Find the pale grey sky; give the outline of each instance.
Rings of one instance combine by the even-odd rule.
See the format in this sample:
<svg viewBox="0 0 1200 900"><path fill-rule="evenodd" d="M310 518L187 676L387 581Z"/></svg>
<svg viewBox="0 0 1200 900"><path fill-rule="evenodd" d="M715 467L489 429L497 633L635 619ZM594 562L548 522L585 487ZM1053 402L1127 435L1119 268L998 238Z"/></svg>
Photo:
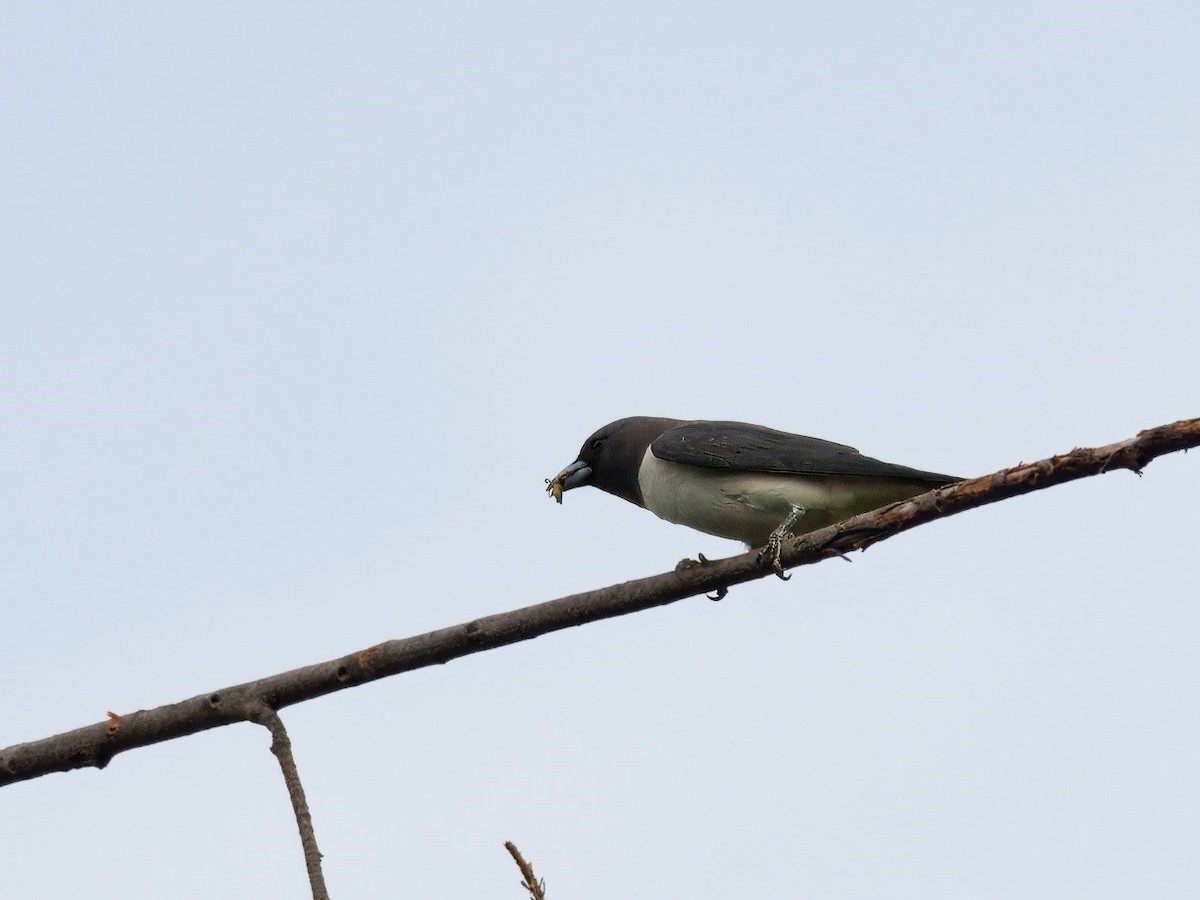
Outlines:
<svg viewBox="0 0 1200 900"><path fill-rule="evenodd" d="M0 12L0 272L0 442L3 746L471 618L671 568L683 555L736 553L738 546L675 527L600 492L576 491L558 508L541 491L596 427L627 414L740 419L851 443L875 457L968 476L1198 414L1200 187L1200 12L1194 3L510 4L11 4ZM734 590L720 605L701 598L352 690L286 711L335 897L522 897L502 841L517 841L558 898L1174 897L1200 891L1200 670L1194 560L1200 460L1192 453L928 525L858 556ZM123 755L108 767L14 785L0 795L6 897L295 898L308 890L286 798L263 730L241 725Z"/></svg>

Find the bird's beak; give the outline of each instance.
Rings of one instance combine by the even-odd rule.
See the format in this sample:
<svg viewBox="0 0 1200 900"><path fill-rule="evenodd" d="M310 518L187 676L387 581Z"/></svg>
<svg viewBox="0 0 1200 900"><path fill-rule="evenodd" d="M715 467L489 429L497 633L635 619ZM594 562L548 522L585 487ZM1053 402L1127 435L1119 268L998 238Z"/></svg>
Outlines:
<svg viewBox="0 0 1200 900"><path fill-rule="evenodd" d="M546 480L546 490L558 503L562 504L562 495L564 491L572 489L586 483L592 472L591 467L581 460L577 460L564 469L553 478Z"/></svg>

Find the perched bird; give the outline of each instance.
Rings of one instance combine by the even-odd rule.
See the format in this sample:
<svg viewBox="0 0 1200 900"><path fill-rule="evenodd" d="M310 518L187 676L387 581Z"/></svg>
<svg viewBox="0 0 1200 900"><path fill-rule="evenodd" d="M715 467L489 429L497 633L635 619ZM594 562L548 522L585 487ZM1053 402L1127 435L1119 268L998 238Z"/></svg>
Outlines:
<svg viewBox="0 0 1200 900"><path fill-rule="evenodd" d="M734 421L695 421L639 416L618 420L598 430L585 441L576 460L547 482L547 491L561 504L563 492L588 484L656 513L660 518L716 536L741 541L750 547L769 547L777 572L780 543L785 536L806 533L853 516L962 479L884 462L863 455L850 446Z"/></svg>

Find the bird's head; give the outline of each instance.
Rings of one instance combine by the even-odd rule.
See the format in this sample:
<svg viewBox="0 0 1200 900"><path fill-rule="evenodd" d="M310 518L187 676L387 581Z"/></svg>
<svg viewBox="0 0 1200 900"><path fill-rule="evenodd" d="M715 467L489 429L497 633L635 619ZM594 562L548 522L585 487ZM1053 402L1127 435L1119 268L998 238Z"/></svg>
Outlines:
<svg viewBox="0 0 1200 900"><path fill-rule="evenodd" d="M591 485L640 506L643 505L638 479L639 470L647 448L664 430L679 424L681 420L641 416L622 419L608 424L591 435L583 444L575 460L552 479L547 479L547 492L561 504L563 492L585 485Z"/></svg>

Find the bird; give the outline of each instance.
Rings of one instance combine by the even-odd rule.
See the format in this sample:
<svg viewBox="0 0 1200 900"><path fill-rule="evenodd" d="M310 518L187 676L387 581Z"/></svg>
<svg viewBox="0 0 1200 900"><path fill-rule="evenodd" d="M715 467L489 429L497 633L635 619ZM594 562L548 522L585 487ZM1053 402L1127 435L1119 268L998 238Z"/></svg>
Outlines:
<svg viewBox="0 0 1200 900"><path fill-rule="evenodd" d="M738 421L714 421L635 416L612 421L588 437L572 463L546 482L546 491L561 505L564 492L590 485L645 509L663 519L714 536L740 541L749 548L765 547L776 573L783 577L779 556L783 538L807 533L856 515L963 479L868 458L851 446Z"/></svg>

